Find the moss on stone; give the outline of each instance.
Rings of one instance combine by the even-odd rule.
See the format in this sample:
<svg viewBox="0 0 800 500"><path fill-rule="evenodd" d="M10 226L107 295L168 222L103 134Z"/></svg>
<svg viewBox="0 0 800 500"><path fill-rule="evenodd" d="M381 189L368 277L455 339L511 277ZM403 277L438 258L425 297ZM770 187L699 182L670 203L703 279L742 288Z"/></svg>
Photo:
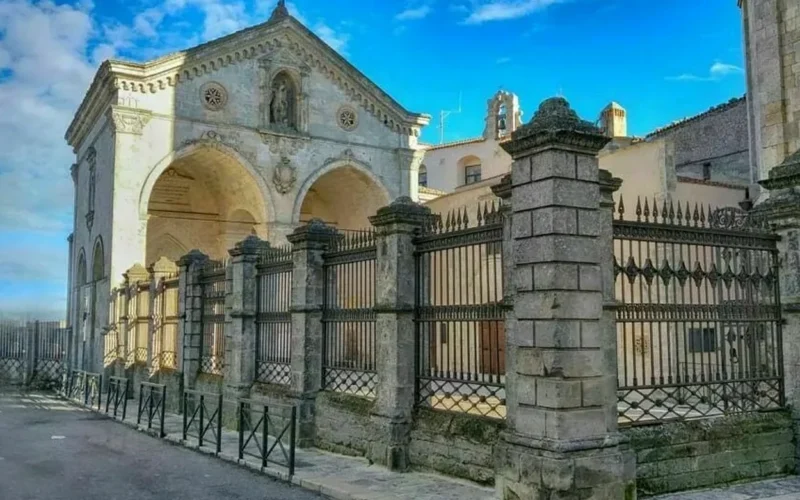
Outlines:
<svg viewBox="0 0 800 500"><path fill-rule="evenodd" d="M215 385L221 388L223 384L223 377L220 375L203 373L199 373L196 379L196 384L202 384Z"/></svg>
<svg viewBox="0 0 800 500"><path fill-rule="evenodd" d="M504 425L501 421L464 414L456 413L449 413L419 408L414 419L414 428L423 431L439 435L459 437L481 444L492 445L497 441L500 432Z"/></svg>
<svg viewBox="0 0 800 500"><path fill-rule="evenodd" d="M367 416L370 414L374 404L374 400L358 396L346 394L326 392L320 395L329 405L358 415Z"/></svg>
<svg viewBox="0 0 800 500"><path fill-rule="evenodd" d="M289 386L256 382L251 386L251 394L256 395L256 394L276 398L285 399L291 396L291 390Z"/></svg>

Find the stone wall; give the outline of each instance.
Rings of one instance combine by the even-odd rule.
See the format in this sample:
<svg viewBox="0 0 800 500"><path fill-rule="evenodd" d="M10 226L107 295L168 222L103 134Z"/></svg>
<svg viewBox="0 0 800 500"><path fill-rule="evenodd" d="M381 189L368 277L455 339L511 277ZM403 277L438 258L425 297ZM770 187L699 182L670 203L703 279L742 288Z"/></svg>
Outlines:
<svg viewBox="0 0 800 500"><path fill-rule="evenodd" d="M730 416L717 419L709 419L628 429L624 431L637 455L637 488L640 495L650 495L720 485L732 482L794 473L794 440L791 417L786 411L769 413Z"/></svg>
<svg viewBox="0 0 800 500"><path fill-rule="evenodd" d="M316 447L339 453L358 456L367 454L372 438L370 414L373 404L372 399L343 394L323 391L318 394L316 404Z"/></svg>
<svg viewBox="0 0 800 500"><path fill-rule="evenodd" d="M449 413L420 409L416 413L411 433L410 456L412 467L431 470L485 484L494 484L495 469L494 458L494 450L501 430L504 426L502 422L493 420L473 417L457 413Z"/></svg>

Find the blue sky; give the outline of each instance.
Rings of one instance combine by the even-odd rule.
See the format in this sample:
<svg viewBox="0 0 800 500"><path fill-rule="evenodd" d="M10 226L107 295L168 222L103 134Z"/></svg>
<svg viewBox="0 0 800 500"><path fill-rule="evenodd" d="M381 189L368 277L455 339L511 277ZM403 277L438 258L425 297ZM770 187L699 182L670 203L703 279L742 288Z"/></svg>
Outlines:
<svg viewBox="0 0 800 500"><path fill-rule="evenodd" d="M745 93L740 13L734 0L406 0L296 0L288 2L291 12L409 110L434 115L432 123L423 134L423 141L438 142L438 111L457 108L461 94L462 112L448 117L445 138L451 141L481 134L486 101L500 87L519 94L527 122L542 99L558 94L565 95L583 118L595 120L603 106L613 99L628 109L629 133L639 135ZM266 20L276 0L85 0L74 1L0 0L0 95L6 96L0 127L0 312L21 311L59 315L65 308L68 235L71 229L72 185L68 170L74 158L62 137L100 62L109 57L144 60L188 47Z"/></svg>

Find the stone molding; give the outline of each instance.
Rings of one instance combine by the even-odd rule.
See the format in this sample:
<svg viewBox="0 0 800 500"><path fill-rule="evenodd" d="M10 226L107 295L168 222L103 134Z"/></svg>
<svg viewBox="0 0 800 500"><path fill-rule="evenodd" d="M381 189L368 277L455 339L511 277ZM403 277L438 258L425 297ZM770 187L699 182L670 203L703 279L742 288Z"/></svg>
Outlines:
<svg viewBox="0 0 800 500"><path fill-rule="evenodd" d="M418 150L399 148L397 151L397 155L400 162L400 168L403 169L407 168L413 172L418 172L424 160L425 152L424 150Z"/></svg>
<svg viewBox="0 0 800 500"><path fill-rule="evenodd" d="M430 220L431 212L429 208L414 202L409 196L401 196L390 204L379 209L376 215L369 217L371 224L377 228L395 224L410 224L422 226Z"/></svg>
<svg viewBox="0 0 800 500"><path fill-rule="evenodd" d="M210 260L208 256L198 249L194 249L179 259L177 263L179 267L188 267L195 264L203 264Z"/></svg>
<svg viewBox="0 0 800 500"><path fill-rule="evenodd" d="M136 263L123 274L125 281L129 284L135 283L148 280L150 278L150 274L146 268L140 264Z"/></svg>
<svg viewBox="0 0 800 500"><path fill-rule="evenodd" d="M324 246L328 244L337 236L337 232L335 228L326 224L320 219L314 218L306 224L295 229L291 234L287 236L287 240L292 244L295 249L304 249L313 246Z"/></svg>
<svg viewBox="0 0 800 500"><path fill-rule="evenodd" d="M141 135L145 126L149 121L152 115L149 111L113 105L110 109L109 117L112 124L112 130L116 133L127 133L137 135Z"/></svg>
<svg viewBox="0 0 800 500"><path fill-rule="evenodd" d="M499 183L491 187L492 193L506 202L506 201L510 201L512 194L512 189L513 187L511 174L506 174Z"/></svg>
<svg viewBox="0 0 800 500"><path fill-rule="evenodd" d="M235 244L234 248L228 250L230 257L249 256L256 255L270 248L270 244L267 242L262 240L257 236L251 234L241 241Z"/></svg>
<svg viewBox="0 0 800 500"><path fill-rule="evenodd" d="M409 112L292 16L279 18L182 52L178 52L147 63L134 63L118 61L106 61L101 65L66 134L67 142L75 148L81 142L107 103L115 98L117 89L134 92L155 93L194 78L214 73L224 67L273 52L284 47L301 63L318 70L342 90L352 100L390 129L411 136L419 136L420 129L430 122L430 115Z"/></svg>

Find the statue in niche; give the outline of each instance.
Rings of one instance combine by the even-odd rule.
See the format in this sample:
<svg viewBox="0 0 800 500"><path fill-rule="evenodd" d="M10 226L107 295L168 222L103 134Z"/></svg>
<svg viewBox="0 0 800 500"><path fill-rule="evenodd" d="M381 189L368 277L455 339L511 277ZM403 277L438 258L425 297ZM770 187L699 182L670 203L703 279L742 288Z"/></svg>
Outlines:
<svg viewBox="0 0 800 500"><path fill-rule="evenodd" d="M270 124L276 126L280 129L285 129L296 130L296 95L293 83L287 74L281 73L274 79L272 87L272 97L269 112Z"/></svg>

